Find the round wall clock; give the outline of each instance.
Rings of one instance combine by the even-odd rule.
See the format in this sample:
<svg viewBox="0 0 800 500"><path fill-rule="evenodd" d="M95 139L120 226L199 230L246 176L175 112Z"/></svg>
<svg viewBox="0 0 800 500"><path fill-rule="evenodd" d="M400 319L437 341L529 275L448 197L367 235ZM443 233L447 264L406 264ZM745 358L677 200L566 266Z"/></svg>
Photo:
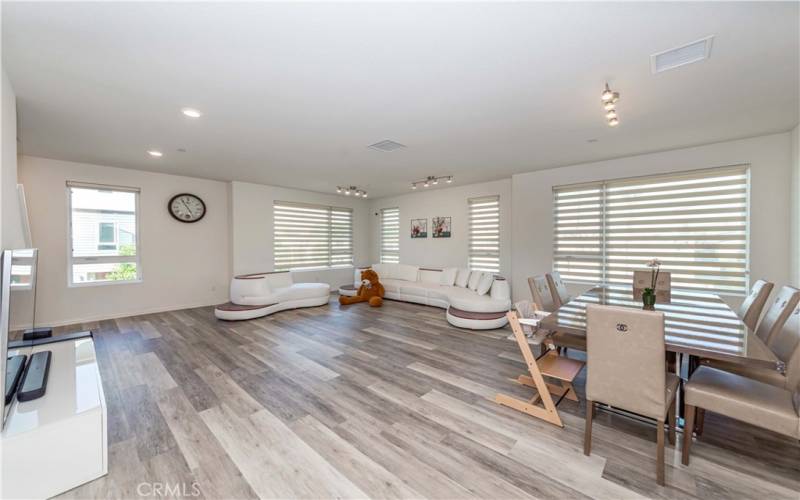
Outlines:
<svg viewBox="0 0 800 500"><path fill-rule="evenodd" d="M206 212L206 207L202 199L195 195L187 193L183 193L175 195L171 198L168 204L168 210L172 217L181 222L188 223L193 223L202 219Z"/></svg>

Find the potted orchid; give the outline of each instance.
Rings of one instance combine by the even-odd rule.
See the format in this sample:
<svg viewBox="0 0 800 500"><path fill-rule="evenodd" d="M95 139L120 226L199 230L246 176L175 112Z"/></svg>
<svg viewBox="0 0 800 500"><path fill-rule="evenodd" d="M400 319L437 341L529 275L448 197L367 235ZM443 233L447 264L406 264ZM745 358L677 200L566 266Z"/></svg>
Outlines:
<svg viewBox="0 0 800 500"><path fill-rule="evenodd" d="M643 306L647 309L653 309L656 301L656 294L657 282L661 264L660 260L654 258L647 263L647 267L651 268L651 286L644 289L642 296Z"/></svg>

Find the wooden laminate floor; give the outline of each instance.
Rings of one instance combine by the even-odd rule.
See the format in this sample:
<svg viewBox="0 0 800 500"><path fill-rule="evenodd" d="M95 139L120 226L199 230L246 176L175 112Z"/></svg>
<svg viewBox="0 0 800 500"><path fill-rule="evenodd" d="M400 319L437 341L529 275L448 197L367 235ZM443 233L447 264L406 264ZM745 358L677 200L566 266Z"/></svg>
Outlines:
<svg viewBox="0 0 800 500"><path fill-rule="evenodd" d="M583 456L583 407L566 399L560 406L564 430L493 403L497 391L529 397L529 390L510 381L526 368L507 329L477 333L448 326L441 309L389 301L379 310L360 304L341 308L334 300L328 306L279 313L267 318L233 323L216 321L211 308L184 310L60 328L61 333L89 327L94 331L108 408L109 474L63 495L78 498L188 497L197 498L398 498L627 498L642 497L689 498L800 498L800 445L796 441L713 415L707 416L705 433L693 447L691 467L681 466L678 450L667 446L666 488L655 484L655 429L649 425L600 411L595 424L592 456ZM583 378L579 379L578 394L583 397Z"/></svg>

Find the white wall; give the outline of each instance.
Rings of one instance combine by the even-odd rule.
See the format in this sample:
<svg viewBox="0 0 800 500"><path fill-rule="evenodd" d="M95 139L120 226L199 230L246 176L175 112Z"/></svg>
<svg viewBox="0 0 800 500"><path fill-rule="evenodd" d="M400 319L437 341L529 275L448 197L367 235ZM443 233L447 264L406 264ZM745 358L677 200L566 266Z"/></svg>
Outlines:
<svg viewBox="0 0 800 500"><path fill-rule="evenodd" d="M2 227L0 231L0 249L20 248L24 246L24 240L22 230L22 223L17 192L18 174L16 98L13 88L3 68L2 73L2 124L2 153L0 167L0 223Z"/></svg>
<svg viewBox="0 0 800 500"><path fill-rule="evenodd" d="M750 261L751 279L764 278L773 281L779 286L788 282L790 277L790 239L787 229L790 223L791 138L789 132L779 134L643 155L532 172L513 176L512 187L513 219L512 286L515 299L527 297L529 292L524 278L552 270L552 186L590 181L747 163L751 165L751 180ZM738 297L725 297L733 306L742 300ZM586 287L574 287L574 293Z"/></svg>
<svg viewBox="0 0 800 500"><path fill-rule="evenodd" d="M468 260L468 199L481 196L500 195L500 254L501 274L510 277L512 269L512 243L511 239L512 213L511 178L498 181L418 191L399 196L370 200L371 263L378 262L380 255L380 209L396 207L400 208L400 263L436 268L449 267L466 267ZM440 216L452 217L452 238L432 238L431 233L432 218ZM423 218L428 220L428 238L411 239L410 234L410 220Z"/></svg>
<svg viewBox="0 0 800 500"><path fill-rule="evenodd" d="M228 191L226 183L193 178L23 156L18 174L25 187L34 246L40 248L39 263L37 309L36 323L43 325L62 324L214 304L227 301L230 271L228 236ZM67 286L68 221L66 184L68 180L141 188L139 223L143 283L97 285L71 288ZM171 196L181 192L198 194L206 203L207 215L198 223L186 224L174 220L167 211L167 202Z"/></svg>
<svg viewBox="0 0 800 500"><path fill-rule="evenodd" d="M791 184L792 188L791 229L791 253L792 263L791 282L793 286L800 287L800 124L790 132L792 140L792 154L791 158L792 178Z"/></svg>
<svg viewBox="0 0 800 500"><path fill-rule="evenodd" d="M274 271L273 246L273 201L299 202L353 208L353 216L354 264L358 266L369 262L369 250L367 208L367 201L356 198L251 183L233 182L231 186L231 241L233 269L234 274ZM346 269L306 271L293 273L295 282L320 282L329 283L334 289L343 284L352 283L353 277L352 267Z"/></svg>

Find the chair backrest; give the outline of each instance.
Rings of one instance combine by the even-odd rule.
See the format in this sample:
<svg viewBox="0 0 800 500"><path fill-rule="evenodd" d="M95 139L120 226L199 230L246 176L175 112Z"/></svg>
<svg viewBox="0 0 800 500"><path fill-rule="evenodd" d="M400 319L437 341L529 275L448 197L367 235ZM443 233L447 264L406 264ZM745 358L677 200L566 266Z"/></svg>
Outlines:
<svg viewBox="0 0 800 500"><path fill-rule="evenodd" d="M779 291L777 296L765 314L763 319L756 330L756 335L769 346L772 346L773 340L800 301L800 290L796 288L788 286L783 286Z"/></svg>
<svg viewBox="0 0 800 500"><path fill-rule="evenodd" d="M800 383L800 304L798 304L791 313L781 329L776 335L773 341L771 348L777 357L786 364L787 390L794 390Z"/></svg>
<svg viewBox="0 0 800 500"><path fill-rule="evenodd" d="M759 279L753 285L750 293L743 302L739 308L738 315L751 331L755 331L759 319L770 294L774 286L774 283Z"/></svg>
<svg viewBox="0 0 800 500"><path fill-rule="evenodd" d="M559 273L554 271L554 272L546 274L546 278L550 288L552 299L556 309L557 309L568 302L573 298L569 294L565 285Z"/></svg>
<svg viewBox="0 0 800 500"><path fill-rule="evenodd" d="M664 327L664 314L656 311L643 311L627 308L589 304L587 308L587 370L586 393L589 400L604 403L656 419L663 419L666 413L665 395L666 373Z"/></svg>
<svg viewBox="0 0 800 500"><path fill-rule="evenodd" d="M553 301L553 295L551 291L550 286L545 276L536 276L534 277L529 277L528 282L533 301L539 309L548 312L554 312L557 308Z"/></svg>

